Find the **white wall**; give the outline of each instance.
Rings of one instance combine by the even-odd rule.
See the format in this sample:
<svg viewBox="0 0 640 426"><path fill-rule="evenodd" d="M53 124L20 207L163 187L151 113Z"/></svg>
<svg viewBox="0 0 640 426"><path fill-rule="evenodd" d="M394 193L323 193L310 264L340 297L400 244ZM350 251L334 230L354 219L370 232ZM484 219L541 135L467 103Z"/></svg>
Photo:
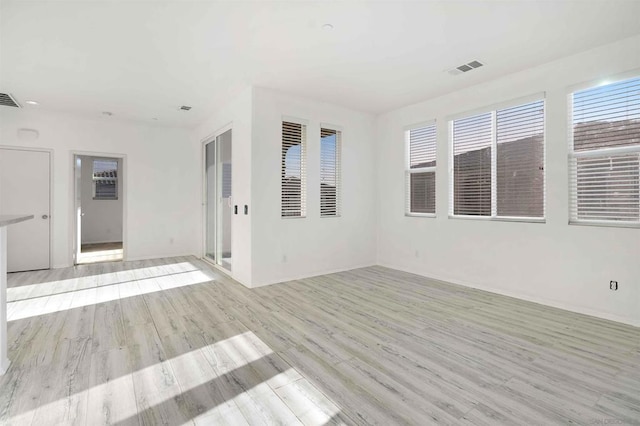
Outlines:
<svg viewBox="0 0 640 426"><path fill-rule="evenodd" d="M115 242L121 242L123 233L123 185L119 181L117 186L118 196L117 200L110 200L94 199L93 168L93 160L102 158L104 157L81 156L81 207L83 215L81 223L81 243L85 244ZM118 163L118 176L122 176L122 163L121 159L116 159Z"/></svg>
<svg viewBox="0 0 640 426"><path fill-rule="evenodd" d="M640 37L635 37L480 85L384 114L377 120L377 145L378 263L383 265L432 277L615 320L640 325L640 229L578 226L568 225L567 110L568 86L600 79L640 68ZM546 224L540 224L448 219L448 163L447 116L536 93L546 91L547 124L546 131ZM404 166L405 153L403 126L436 118L438 125L437 218L404 217ZM609 290L609 280L618 280L620 287L617 293Z"/></svg>
<svg viewBox="0 0 640 426"><path fill-rule="evenodd" d="M253 287L257 286L336 271L375 264L375 181L373 116L337 106L294 97L263 88L254 88L253 115L252 172L252 211ZM283 116L307 120L307 218L281 218L281 124ZM342 216L334 218L320 218L320 123L332 124L342 127Z"/></svg>
<svg viewBox="0 0 640 426"><path fill-rule="evenodd" d="M198 193L201 184L199 170L196 166L201 161L200 152L190 142L190 134L186 129L144 125L110 119L87 119L65 114L48 113L35 110L2 108L0 112L0 145L37 147L53 149L53 199L52 212L53 268L72 265L73 185L72 151L90 154L125 154L123 177L125 184L125 255L127 259L151 258L199 253L198 219L200 200ZM39 139L32 141L23 141L18 138L17 131L20 127L39 130Z"/></svg>
<svg viewBox="0 0 640 426"><path fill-rule="evenodd" d="M223 106L205 122L192 131L192 144L199 153L198 168L192 166L199 174L199 191L197 195L202 207L199 209L198 232L199 255L202 256L204 252L203 240L205 211L204 207L203 168L203 142L212 140L216 136L230 128L232 129L232 202L239 206L239 214L244 204L250 205L251 193L251 147L252 129L251 124L253 90L249 88L243 91L232 101ZM231 247L233 262L231 276L238 281L250 287L252 279L251 222L251 205L249 215L240 214L233 215L231 220L232 224Z"/></svg>

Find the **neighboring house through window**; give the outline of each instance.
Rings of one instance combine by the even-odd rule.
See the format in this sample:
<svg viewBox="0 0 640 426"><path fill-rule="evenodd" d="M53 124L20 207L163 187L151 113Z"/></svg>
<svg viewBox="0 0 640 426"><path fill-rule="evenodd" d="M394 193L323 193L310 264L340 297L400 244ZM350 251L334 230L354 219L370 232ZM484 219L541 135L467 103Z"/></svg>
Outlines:
<svg viewBox="0 0 640 426"><path fill-rule="evenodd" d="M451 122L452 162L451 215L456 216L482 217L539 221L544 219L545 176L544 171L544 99L456 119Z"/></svg>
<svg viewBox="0 0 640 426"><path fill-rule="evenodd" d="M572 136L570 140L569 168L570 172L570 223L577 223L611 225L640 225L640 77L594 87L572 93Z"/></svg>

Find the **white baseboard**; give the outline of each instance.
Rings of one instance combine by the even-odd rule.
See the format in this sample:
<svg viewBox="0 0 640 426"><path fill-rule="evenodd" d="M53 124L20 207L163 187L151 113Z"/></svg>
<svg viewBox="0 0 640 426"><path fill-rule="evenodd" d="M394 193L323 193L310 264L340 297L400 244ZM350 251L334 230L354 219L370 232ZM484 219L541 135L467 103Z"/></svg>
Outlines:
<svg viewBox="0 0 640 426"><path fill-rule="evenodd" d="M353 265L330 269L315 271L305 274L293 275L282 277L277 279L264 282L252 282L251 288L255 288L286 282L304 279L324 275L341 272L362 268L374 266L376 265L375 261L370 263L366 263Z"/></svg>
<svg viewBox="0 0 640 426"><path fill-rule="evenodd" d="M472 283L449 277L441 276L437 274L432 274L426 275L422 272L409 267L403 267L382 262L379 262L379 266L402 271L422 276L430 279L485 291L497 294L531 302L564 310L622 323L637 327L640 327L640 321L632 318L624 317L596 310L581 306L573 305L560 301L529 295L488 286L476 283Z"/></svg>
<svg viewBox="0 0 640 426"><path fill-rule="evenodd" d="M192 256L199 259L201 256L191 253L185 254L162 254L150 255L130 257L128 255L123 261L138 261L156 259L163 258L186 257Z"/></svg>

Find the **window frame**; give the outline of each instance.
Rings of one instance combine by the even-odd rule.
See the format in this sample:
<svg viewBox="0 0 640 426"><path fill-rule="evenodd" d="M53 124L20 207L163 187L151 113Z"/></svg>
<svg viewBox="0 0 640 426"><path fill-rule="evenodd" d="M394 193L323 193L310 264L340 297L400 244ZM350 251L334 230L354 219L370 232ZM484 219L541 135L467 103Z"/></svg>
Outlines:
<svg viewBox="0 0 640 426"><path fill-rule="evenodd" d="M320 123L319 128L320 158L319 162L320 168L320 185L319 189L320 193L320 208L319 217L323 219L328 218L338 218L342 217L342 188L343 184L342 179L343 175L342 170L342 160L343 130L341 126L334 125L326 123ZM322 130L336 131L335 156L335 179L336 183L335 210L336 208L335 214L323 214L322 210L322 135Z"/></svg>
<svg viewBox="0 0 640 426"><path fill-rule="evenodd" d="M404 161L405 175L405 198L404 215L407 217L412 217L437 218L437 184L434 189L434 213L414 212L411 211L411 195L410 191L411 179L411 174L429 173L433 173L437 182L437 169L438 163L437 159L438 147L438 124L436 119L433 119L405 126L403 130L405 153ZM436 162L435 166L417 168L411 169L411 158L410 131L431 126L435 127L435 142Z"/></svg>
<svg viewBox="0 0 640 426"><path fill-rule="evenodd" d="M640 228L640 220L637 222L608 220L586 219L577 219L577 204L574 207L574 196L573 191L574 172L577 173L577 169L574 169L571 163L579 158L597 158L627 154L632 154L637 153L640 157L640 146L621 146L606 148L593 149L575 152L574 147L573 102L573 95L577 92L584 91L593 88L618 83L627 80L636 79L640 79L640 69L630 71L621 73L605 78L595 79L566 87L566 100L567 140L567 173L568 177L567 184L568 201L567 222L570 225L621 228ZM575 207L576 218L573 217ZM577 203L577 192L575 198Z"/></svg>
<svg viewBox="0 0 640 426"><path fill-rule="evenodd" d="M539 92L534 94L455 114L446 117L448 128L448 166L449 188L448 218L454 219L488 221L532 223L537 224L546 223L547 209L547 111L546 92ZM498 216L497 201L497 115L498 111L532 103L542 101L544 109L543 128L543 182L542 186L543 196L543 217L508 216ZM454 214L455 208L454 204L455 174L454 168L455 162L453 133L454 127L454 121L491 112L492 127L491 144L491 216Z"/></svg>
<svg viewBox="0 0 640 426"><path fill-rule="evenodd" d="M279 122L280 130L280 150L281 156L284 139L283 126L285 122L303 126L302 137L300 148L300 174L301 185L300 204L300 215L283 216L283 185L282 176L285 158L281 158L280 173L280 218L285 220L294 219L305 219L308 213L307 196L307 178L308 168L307 161L309 122L308 120L282 115Z"/></svg>

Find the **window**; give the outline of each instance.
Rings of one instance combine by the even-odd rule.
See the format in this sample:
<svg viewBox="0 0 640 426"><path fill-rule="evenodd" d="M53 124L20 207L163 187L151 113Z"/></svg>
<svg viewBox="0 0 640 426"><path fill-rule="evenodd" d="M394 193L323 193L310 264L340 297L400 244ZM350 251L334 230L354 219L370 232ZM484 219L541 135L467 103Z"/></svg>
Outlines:
<svg viewBox="0 0 640 426"><path fill-rule="evenodd" d="M320 213L321 217L335 217L340 215L341 206L340 202L341 198L341 132L337 130L321 128L320 167Z"/></svg>
<svg viewBox="0 0 640 426"><path fill-rule="evenodd" d="M571 95L572 104L572 136L570 140L569 168L570 172L570 223L617 224L640 225L640 77L575 92Z"/></svg>
<svg viewBox="0 0 640 426"><path fill-rule="evenodd" d="M94 195L95 200L118 200L118 160L114 159L95 159L93 162L93 173L92 177L93 181Z"/></svg>
<svg viewBox="0 0 640 426"><path fill-rule="evenodd" d="M425 126L410 129L405 132L406 143L408 148L408 166L406 172L406 212L410 215L414 214L435 215L436 143L436 123Z"/></svg>
<svg viewBox="0 0 640 426"><path fill-rule="evenodd" d="M282 121L281 180L282 195L281 204L281 217L305 217L306 213L306 169L305 165L306 149L306 125L286 121Z"/></svg>
<svg viewBox="0 0 640 426"><path fill-rule="evenodd" d="M497 218L544 219L544 99L533 102L454 120L452 124L453 164L452 212L454 216L480 216Z"/></svg>

